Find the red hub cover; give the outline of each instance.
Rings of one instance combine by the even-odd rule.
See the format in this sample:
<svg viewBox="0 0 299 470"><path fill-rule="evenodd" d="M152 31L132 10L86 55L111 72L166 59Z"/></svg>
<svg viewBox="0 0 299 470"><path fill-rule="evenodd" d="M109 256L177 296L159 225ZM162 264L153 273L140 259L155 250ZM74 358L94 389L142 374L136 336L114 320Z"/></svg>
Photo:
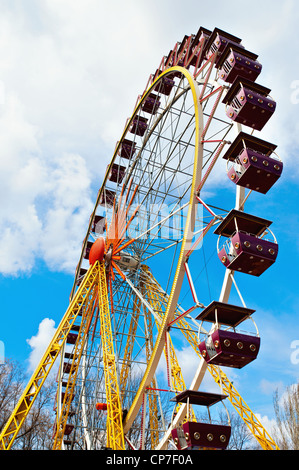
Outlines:
<svg viewBox="0 0 299 470"><path fill-rule="evenodd" d="M102 261L104 257L105 249L105 240L103 237L99 237L93 244L90 250L89 257L89 261L90 265L94 265L96 261Z"/></svg>

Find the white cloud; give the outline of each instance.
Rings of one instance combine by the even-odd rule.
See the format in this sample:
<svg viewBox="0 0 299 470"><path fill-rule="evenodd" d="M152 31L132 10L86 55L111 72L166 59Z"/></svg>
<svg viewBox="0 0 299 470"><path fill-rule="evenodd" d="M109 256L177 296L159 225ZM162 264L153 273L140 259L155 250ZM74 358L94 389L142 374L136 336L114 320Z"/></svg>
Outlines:
<svg viewBox="0 0 299 470"><path fill-rule="evenodd" d="M2 241L0 248L0 273L15 274L33 269L37 258L42 258L51 268L74 272L92 204L115 145L122 132L127 118L131 115L138 95L143 92L150 73L154 72L162 58L184 34L195 33L200 25L213 29L216 25L242 37L245 47L259 53L263 68L260 82L272 88L278 103L277 111L261 135L279 145L278 153L296 168L296 158L291 146L298 146L297 105L291 103L291 81L298 79L297 38L296 32L298 13L296 3L292 0L279 4L253 2L252 8L258 7L259 15L246 24L235 22L239 4L232 0L224 9L215 7L211 18L210 11L201 11L201 24L198 23L198 2L186 1L185 14L176 15L179 2L152 2L150 8L145 1L112 2L57 0L29 0L25 3L14 0L0 2L0 78L1 82L0 113L0 230ZM216 173L214 183L217 187L220 181ZM263 22L266 13L267 25Z"/></svg>
<svg viewBox="0 0 299 470"><path fill-rule="evenodd" d="M78 261L81 246L85 233L89 218L93 208L90 196L90 177L86 168L85 161L78 155L65 154L61 159L59 163L59 167L51 173L51 178L50 182L53 206L47 212L42 235L40 242L41 252L45 260L52 269L61 269L68 272L72 272Z"/></svg>
<svg viewBox="0 0 299 470"><path fill-rule="evenodd" d="M43 258L48 264L50 268L69 272L73 272L77 263L88 220L93 208L91 200L91 177L86 168L86 163L83 158L78 155L64 153L53 161L45 162L35 157L24 158L24 162L18 161L19 154L11 152L12 160L15 156L15 163L7 172L3 172L0 176L3 200L0 211L0 229L2 235L0 249L0 269L3 274L11 274L15 275L21 272L29 272L34 266L36 258Z"/></svg>
<svg viewBox="0 0 299 470"><path fill-rule="evenodd" d="M145 35L148 30L141 22L143 8L138 7L135 15L123 22L124 14L134 8L134 2L119 5L117 16L112 5L99 5L97 1L73 2L65 1L61 2L49 1L37 2L31 1L20 8L19 2L3 3L0 7L1 14L0 21L0 76L4 96L0 108L0 195L2 203L0 209L0 231L3 239L0 248L0 272L8 275L31 271L37 258L42 258L50 268L73 273L78 260L89 217L93 207L93 198L99 187L116 142L120 137L126 118L126 112L131 113L138 93L134 85L131 96L120 78L137 53L136 62L143 49L142 43L132 41L134 36ZM131 35L127 42L122 40L128 33L128 27Z"/></svg>
<svg viewBox="0 0 299 470"><path fill-rule="evenodd" d="M50 342L52 339L56 330L54 320L48 318L44 318L41 322L39 326L37 334L29 339L27 341L32 350L29 357L29 368L32 372L37 367Z"/></svg>
<svg viewBox="0 0 299 470"><path fill-rule="evenodd" d="M277 428L276 421L275 419L272 419L266 416L263 416L258 413L256 413L256 417L260 422L265 429L272 438L276 433Z"/></svg>
<svg viewBox="0 0 299 470"><path fill-rule="evenodd" d="M34 256L37 249L38 237L41 231L41 225L36 215L35 208L31 206L27 206L26 209L21 218L16 218L12 217L6 227L2 227L2 233L0 255L0 269L3 274L15 275L21 271L28 272L33 268L34 262Z"/></svg>

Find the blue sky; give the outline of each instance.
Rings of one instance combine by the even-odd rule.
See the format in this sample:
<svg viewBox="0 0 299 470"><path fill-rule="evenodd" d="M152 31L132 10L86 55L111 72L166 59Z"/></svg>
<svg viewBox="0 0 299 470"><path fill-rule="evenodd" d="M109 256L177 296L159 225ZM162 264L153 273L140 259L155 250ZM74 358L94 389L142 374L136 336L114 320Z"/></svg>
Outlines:
<svg viewBox="0 0 299 470"><path fill-rule="evenodd" d="M75 270L89 217L107 165L127 119L132 113L137 97L144 89L150 73L155 71L162 57L186 34L196 33L200 25L212 30L216 26L242 38L246 48L258 54L263 70L259 82L272 89L271 95L277 102L277 110L261 136L278 145L277 151L284 163L283 177L267 196L256 195L250 203L248 211L272 220L272 226L279 243L279 254L276 264L257 280L240 275L238 283L249 307L257 309L255 317L262 339L261 351L256 361L242 371L228 373L243 398L266 423L273 418L272 394L276 387L282 388L297 381L299 368L296 342L299 338L297 309L299 305L298 284L299 245L297 234L299 229L298 203L299 199L298 167L299 143L299 82L298 33L299 6L297 1L251 1L250 14L236 1L214 1L212 9L207 2L188 0L184 2L166 0L114 2L57 0L1 0L0 7L0 258L1 321L0 338L4 343L6 357L24 362L30 368L35 364L67 307ZM211 200L217 201L217 188L209 188L212 192Z"/></svg>

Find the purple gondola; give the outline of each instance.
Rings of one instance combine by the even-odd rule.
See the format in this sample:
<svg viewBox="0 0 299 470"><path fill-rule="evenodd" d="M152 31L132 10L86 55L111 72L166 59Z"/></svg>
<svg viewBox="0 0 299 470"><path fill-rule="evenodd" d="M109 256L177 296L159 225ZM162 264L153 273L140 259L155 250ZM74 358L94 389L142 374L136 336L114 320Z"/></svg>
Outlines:
<svg viewBox="0 0 299 470"><path fill-rule="evenodd" d="M104 190L101 195L99 201L99 205L103 206L112 207L114 202L115 195L116 195L115 191L114 191L104 188Z"/></svg>
<svg viewBox="0 0 299 470"><path fill-rule="evenodd" d="M134 154L136 150L136 143L128 139L123 139L121 143L120 148L118 154L123 158L128 159L130 160Z"/></svg>
<svg viewBox="0 0 299 470"><path fill-rule="evenodd" d="M205 28L201 27L200 27L191 44L189 56L191 57L193 53L195 52L194 56L193 57L190 63L190 65L199 67L202 63L203 57L202 51L204 50L208 40L212 33L211 31ZM195 51L195 49L201 42L202 44L201 52L200 50L196 52ZM200 58L199 54L201 54Z"/></svg>
<svg viewBox="0 0 299 470"><path fill-rule="evenodd" d="M199 349L202 356L208 364L231 367L240 369L257 358L260 346L260 338L256 327L256 334L241 333L236 330L239 325L246 320L250 319L255 310L214 301L207 307L195 318L202 322L209 322L215 324L209 333L205 335L205 339L199 343Z"/></svg>
<svg viewBox="0 0 299 470"><path fill-rule="evenodd" d="M257 60L257 55L240 47L239 45L228 43L221 55L221 57L217 63L218 73L218 77L228 83L233 83L237 76L247 78L254 82L261 72L262 66Z"/></svg>
<svg viewBox="0 0 299 470"><path fill-rule="evenodd" d="M215 28L208 40L205 47L205 55L206 59L210 59L215 53L216 59L215 64L217 64L221 56L228 44L237 45L241 48L244 48L241 44L241 39L222 30L218 28Z"/></svg>
<svg viewBox="0 0 299 470"><path fill-rule="evenodd" d="M139 136L143 136L147 128L148 119L138 115L134 116L132 123L130 127L130 132Z"/></svg>
<svg viewBox="0 0 299 470"><path fill-rule="evenodd" d="M231 433L231 426L229 425L216 424L209 420L209 422L196 422L189 420L188 415L186 421L180 426L174 428L171 432L174 443L178 450L212 450L210 449L224 450L228 445ZM227 395L224 395L199 391L185 390L177 395L171 401L178 403L186 403L189 409L189 405L199 405L209 407L225 399Z"/></svg>
<svg viewBox="0 0 299 470"><path fill-rule="evenodd" d="M223 100L223 101L227 106L226 111L226 115L234 121L242 124L257 130L261 130L272 116L276 108L276 103L269 95L271 90L263 86L242 77L237 77L234 81L230 89Z"/></svg>
<svg viewBox="0 0 299 470"><path fill-rule="evenodd" d="M154 94L155 93L150 93L145 99L142 105L142 110L150 114L156 114L158 110L161 103L160 102L158 95Z"/></svg>
<svg viewBox="0 0 299 470"><path fill-rule="evenodd" d="M233 209L226 217L217 228L214 233L219 235L218 244L218 257L226 268L256 276L259 276L275 262L278 254L278 245L274 236L269 228L272 222L262 218ZM220 236L228 238L227 242L220 249ZM274 239L274 241L264 238L270 232Z"/></svg>
<svg viewBox="0 0 299 470"><path fill-rule="evenodd" d="M112 182L118 183L120 184L123 180L125 176L126 168L126 167L113 163L109 170L108 176L108 180Z"/></svg>
<svg viewBox="0 0 299 470"><path fill-rule="evenodd" d="M227 169L227 174L231 181L238 185L242 186L251 190L266 194L281 176L283 169L283 164L273 153L277 146L251 135L240 132L223 157L228 162ZM229 162L231 163L230 169Z"/></svg>

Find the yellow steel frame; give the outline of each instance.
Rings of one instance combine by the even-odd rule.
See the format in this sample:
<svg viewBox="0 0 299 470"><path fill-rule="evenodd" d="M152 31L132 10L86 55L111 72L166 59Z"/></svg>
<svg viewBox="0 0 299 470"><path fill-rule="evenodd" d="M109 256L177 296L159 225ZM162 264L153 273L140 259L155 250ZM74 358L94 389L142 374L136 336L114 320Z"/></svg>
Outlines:
<svg viewBox="0 0 299 470"><path fill-rule="evenodd" d="M223 371L218 367L213 365L209 365L208 369L215 381L222 389L224 394L228 394L228 398L251 432L256 439L264 450L279 450L279 448L260 422L240 395L229 380Z"/></svg>
<svg viewBox="0 0 299 470"><path fill-rule="evenodd" d="M153 376L152 381L148 390L147 389L147 393L149 404L149 421L151 444L151 448L155 448L159 442L158 419L158 414L157 391L156 393L157 385L155 376ZM146 330L146 360L148 364L152 353L153 347L153 334L152 336L153 329L151 313L144 307ZM144 297L145 294L145 290L147 286L142 283L141 288L141 292Z"/></svg>
<svg viewBox="0 0 299 470"><path fill-rule="evenodd" d="M72 364L61 414L58 421L57 432L54 442L54 449L60 449L72 396L74 389L78 368L86 337L93 314L93 304L98 294L101 328L106 393L107 399L107 447L113 450L124 450L124 436L122 424L122 411L117 376L112 334L105 264L97 262L90 267L63 318L45 353L27 385L15 409L4 427L0 436L0 449L6 450L10 449L39 392L45 381L56 359L61 352L67 337L78 315L82 312L82 319Z"/></svg>
<svg viewBox="0 0 299 470"><path fill-rule="evenodd" d="M146 289L147 296L150 304L157 316L156 320L156 324L158 331L163 320L163 315L162 304L166 307L165 302L165 297L161 289L147 266L143 265L142 268L147 277L146 284L147 288ZM184 391L186 387L182 373L172 341L170 334L166 332L167 336L167 340L165 341L164 354L167 363L169 359L171 385L173 390L177 392ZM190 420L197 421L192 407L191 404L188 415ZM177 412L180 407L182 403L178 403L177 408Z"/></svg>
<svg viewBox="0 0 299 470"><path fill-rule="evenodd" d="M130 369L132 353L134 344L138 321L140 314L140 306L141 302L139 298L136 296L133 308L133 312L132 314L128 332L128 337L125 348L123 363L120 374L120 387L122 399L124 398L125 390Z"/></svg>
<svg viewBox="0 0 299 470"><path fill-rule="evenodd" d="M191 75L184 67L174 66L161 73L157 79L149 88L142 97L137 107L140 106L146 97L155 86L157 82L167 75L175 71L181 72L188 81L193 100L195 116L195 140L193 177L190 198L190 202L185 225L184 235L182 240L179 258L168 303L166 310L150 360L147 365L145 372L132 404L124 421L124 432L127 433L131 426L141 406L145 390L149 387L159 360L163 351L165 343L165 333L168 323L172 320L175 310L179 292L183 281L184 273L183 265L184 265L186 254L191 245L193 234L193 229L195 221L196 203L195 193L201 179L202 158L203 146L200 133L203 128L203 117L199 97L199 89L194 79Z"/></svg>
<svg viewBox="0 0 299 470"><path fill-rule="evenodd" d="M104 371L106 392L107 408L107 422L106 426L107 440L107 447L113 450L124 450L124 435L122 423L122 409L118 382L114 349L113 344L108 293L106 275L106 271L104 262L99 263L99 279L98 294L99 298L101 330L103 357Z"/></svg>
<svg viewBox="0 0 299 470"><path fill-rule="evenodd" d="M149 423L150 433L151 445L151 449L153 449L158 445L159 441L159 432L158 409L158 397L156 389L157 389L157 383L155 377L153 377L150 388L147 392L148 399L149 403Z"/></svg>
<svg viewBox="0 0 299 470"><path fill-rule="evenodd" d="M223 393L227 395L229 400L256 439L264 450L279 450L279 448L260 422L243 399L242 398L221 368L214 365L208 365L207 368L216 382L221 388ZM201 360L201 357L198 346L198 340L197 336L191 328L189 324L184 317L177 319L176 324ZM161 292L161 299L165 304L167 300L162 294L162 290L160 286L149 271L148 272L151 278L151 282L149 284L149 290L153 291L153 283L156 282L156 292ZM177 316L181 316L181 313L177 312Z"/></svg>
<svg viewBox="0 0 299 470"><path fill-rule="evenodd" d="M212 365L208 365L207 369L211 374L216 382L222 389L223 393L228 395L229 400L259 443L264 450L279 450L277 445L267 432L263 426L237 391L224 372L219 367ZM189 343L193 348L197 355L201 358L198 346L197 336L193 332L188 324L184 319L180 319L178 322L181 328L182 333L184 334Z"/></svg>
<svg viewBox="0 0 299 470"><path fill-rule="evenodd" d="M128 332L128 337L125 348L123 363L120 374L120 387L122 398L124 397L125 389L130 369L132 353L133 351L136 332L140 315L141 303L140 297L136 296L134 301L133 310ZM146 397L148 398L149 406L149 425L150 431L151 447L155 448L159 441L158 420L158 410L157 395L156 391L157 387L155 376L153 379L144 399L144 406L146 406ZM153 346L152 327L151 316L146 308L144 308L144 316L146 324L146 348L145 346L147 362L149 360ZM145 296L147 287L142 281L140 284L140 290L143 296Z"/></svg>
<svg viewBox="0 0 299 470"><path fill-rule="evenodd" d="M40 362L34 372L17 404L15 408L3 429L0 436L0 449L6 450L10 449L39 392L45 381L54 363L61 351L68 335L78 315L81 311L85 301L92 289L98 277L98 265L96 264L89 268L81 285L69 306L50 343Z"/></svg>
<svg viewBox="0 0 299 470"><path fill-rule="evenodd" d="M79 367L87 336L96 306L97 294L96 284L89 295L85 300L82 312L82 318L74 350L69 374L65 390L64 397L59 416L57 416L56 429L53 446L53 450L61 450L65 430L73 397L75 392L75 386L78 373ZM57 400L62 399L58 395Z"/></svg>
<svg viewBox="0 0 299 470"><path fill-rule="evenodd" d="M0 438L0 449L9 449L18 433L34 401L58 355L61 351L67 336L78 314L82 308L85 299L97 280L98 286L105 380L107 400L107 447L117 450L124 450L124 432L128 431L140 407L144 394L152 381L156 366L165 345L165 338L169 322L173 319L176 312L177 299L184 276L183 266L186 259L186 254L192 239L192 227L195 210L195 195L201 176L202 141L201 143L202 119L199 91L194 79L184 67L175 66L163 71L160 75L143 95L131 118L127 123L123 136L124 136L134 116L146 97L163 76L176 71L181 72L188 80L194 103L195 117L195 128L194 175L192 184L189 209L178 263L173 284L165 311L160 326L157 340L154 347L143 378L132 405L123 424L122 419L122 413L112 336L106 276L104 263L97 263L88 270L82 283L74 297L40 363L35 371L11 416L2 431ZM264 449L279 449L270 437L242 399L224 373L217 368L208 365L208 369L216 381L228 395L231 402ZM185 319L179 319L178 324L188 340L198 355L197 339ZM172 355L173 370L175 370L174 377L181 373L179 366L175 364L176 358ZM105 177L105 183L110 168L119 149L119 142ZM176 386L180 387L181 386L177 381ZM86 245L87 237L84 243Z"/></svg>
<svg viewBox="0 0 299 470"><path fill-rule="evenodd" d="M220 367L213 365L208 365L207 369L211 374L215 381L221 388L224 394L228 394L228 399L241 417L253 435L264 450L278 450L280 449L251 410ZM201 358L198 346L197 336L192 331L187 322L182 319L178 322L181 323L181 330L198 356Z"/></svg>

